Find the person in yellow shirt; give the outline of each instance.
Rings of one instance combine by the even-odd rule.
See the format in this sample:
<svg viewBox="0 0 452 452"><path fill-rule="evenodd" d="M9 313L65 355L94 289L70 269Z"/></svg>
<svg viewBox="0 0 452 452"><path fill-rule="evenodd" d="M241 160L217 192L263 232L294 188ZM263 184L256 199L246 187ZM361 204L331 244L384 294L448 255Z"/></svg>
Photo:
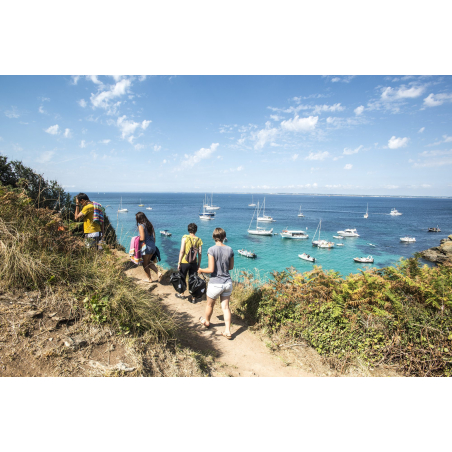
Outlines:
<svg viewBox="0 0 452 452"><path fill-rule="evenodd" d="M197 225L194 223L190 223L187 227L189 234L182 236L181 246L179 255L178 268L182 276L185 280L188 271L189 277L197 272L201 263L202 251L202 245L203 243L201 239L195 235L197 231ZM192 247L197 249L197 255L194 262L189 263L187 259L189 251ZM188 298L183 293L181 294L176 294L176 297L183 299ZM194 302L190 295L188 301Z"/></svg>
<svg viewBox="0 0 452 452"><path fill-rule="evenodd" d="M79 193L76 197L76 201L75 220L83 221L84 225L84 231L86 242L88 247L94 247L98 248L99 241L101 240L102 234L102 227L97 222L93 222L94 214L94 207L92 203L87 195L83 193ZM80 212L80 206L82 207Z"/></svg>

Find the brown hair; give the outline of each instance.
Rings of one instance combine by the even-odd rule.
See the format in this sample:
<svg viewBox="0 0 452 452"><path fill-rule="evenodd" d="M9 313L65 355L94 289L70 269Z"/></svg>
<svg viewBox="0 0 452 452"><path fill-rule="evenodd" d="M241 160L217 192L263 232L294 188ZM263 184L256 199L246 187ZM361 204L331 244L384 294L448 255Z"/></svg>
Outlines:
<svg viewBox="0 0 452 452"><path fill-rule="evenodd" d="M223 242L226 237L226 232L221 228L215 228L215 230L213 232L213 236L212 236L215 241L219 241Z"/></svg>
<svg viewBox="0 0 452 452"><path fill-rule="evenodd" d="M137 226L141 224L146 226L149 235L155 239L155 233L154 228L151 222L147 219L146 215L142 212L138 212L136 215Z"/></svg>

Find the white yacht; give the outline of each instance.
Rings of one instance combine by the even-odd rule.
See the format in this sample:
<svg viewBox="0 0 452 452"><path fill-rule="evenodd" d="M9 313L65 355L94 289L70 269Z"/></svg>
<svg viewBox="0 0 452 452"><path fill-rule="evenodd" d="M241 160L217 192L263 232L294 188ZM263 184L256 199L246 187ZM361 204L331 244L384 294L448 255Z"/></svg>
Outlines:
<svg viewBox="0 0 452 452"><path fill-rule="evenodd" d="M337 231L337 235L338 234L343 237L359 237L359 234L358 234L356 229L346 229L343 231Z"/></svg>
<svg viewBox="0 0 452 452"><path fill-rule="evenodd" d="M271 216L265 215L265 199L264 197L263 208L263 212L262 216L257 218L258 221L263 222L273 222L275 221Z"/></svg>
<svg viewBox="0 0 452 452"><path fill-rule="evenodd" d="M220 208L219 206L215 206L213 203L213 194L212 192L210 203L210 205L206 205L205 208L208 210L219 210Z"/></svg>
<svg viewBox="0 0 452 452"><path fill-rule="evenodd" d="M298 257L304 260L312 262L315 262L316 259L313 257L305 253L301 253L303 254L298 255Z"/></svg>
<svg viewBox="0 0 452 452"><path fill-rule="evenodd" d="M394 208L393 208L390 213L391 216L399 216L403 214L399 212Z"/></svg>
<svg viewBox="0 0 452 452"><path fill-rule="evenodd" d="M120 205L118 211L120 213L124 212L128 212L128 209L126 208L122 208L122 198L121 196Z"/></svg>
<svg viewBox="0 0 452 452"><path fill-rule="evenodd" d="M366 213L364 214L364 218L367 219L368 217L368 203L367 206Z"/></svg>
<svg viewBox="0 0 452 452"><path fill-rule="evenodd" d="M335 244L332 242L324 240L320 240L317 245L319 249L320 248L333 248Z"/></svg>
<svg viewBox="0 0 452 452"><path fill-rule="evenodd" d="M287 230L283 230L280 234L282 238L295 239L305 239L309 238L309 234L308 236L304 231L300 230L289 230L285 229Z"/></svg>
<svg viewBox="0 0 452 452"><path fill-rule="evenodd" d="M326 240L322 240L320 239L321 227L321 219L319 223L319 224L314 234L312 242L312 246L316 246L322 248L329 248L334 247L334 243L330 242ZM314 240L318 229L319 232L317 240Z"/></svg>
<svg viewBox="0 0 452 452"><path fill-rule="evenodd" d="M255 207L256 205L253 200L253 194L252 196L252 203L247 206L251 207Z"/></svg>
<svg viewBox="0 0 452 452"><path fill-rule="evenodd" d="M354 261L360 263L373 263L374 261L373 257L369 255L368 257L353 258Z"/></svg>
<svg viewBox="0 0 452 452"><path fill-rule="evenodd" d="M299 212L297 216L300 217L304 217L303 213L301 211L301 204L300 207Z"/></svg>
<svg viewBox="0 0 452 452"><path fill-rule="evenodd" d="M259 210L260 212L259 206L259 202L258 202L254 213L248 229L248 233L252 235L272 236L273 234L273 227L269 230L262 227L259 227ZM254 217L255 213L256 215L256 229L250 229L251 225L253 221Z"/></svg>
<svg viewBox="0 0 452 452"><path fill-rule="evenodd" d="M414 237L410 237L406 236L405 237L401 237L400 240L401 242L410 243L416 242L416 239Z"/></svg>
<svg viewBox="0 0 452 452"><path fill-rule="evenodd" d="M213 220L215 217L215 213L213 212L208 212L205 204L203 204L203 208L202 212L199 213L199 218L202 220Z"/></svg>

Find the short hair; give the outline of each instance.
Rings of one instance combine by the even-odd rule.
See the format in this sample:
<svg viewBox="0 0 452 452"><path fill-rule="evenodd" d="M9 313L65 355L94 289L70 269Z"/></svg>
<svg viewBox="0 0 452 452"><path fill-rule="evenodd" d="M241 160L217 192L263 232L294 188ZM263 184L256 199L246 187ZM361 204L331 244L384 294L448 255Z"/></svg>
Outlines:
<svg viewBox="0 0 452 452"><path fill-rule="evenodd" d="M76 197L79 201L82 200L90 201L88 196L84 193L79 193Z"/></svg>
<svg viewBox="0 0 452 452"><path fill-rule="evenodd" d="M191 233L195 234L197 231L197 225L194 223L190 223L187 228L188 232Z"/></svg>
<svg viewBox="0 0 452 452"><path fill-rule="evenodd" d="M215 230L213 232L213 236L212 236L215 241L219 241L223 242L226 237L226 232L221 228L215 228Z"/></svg>

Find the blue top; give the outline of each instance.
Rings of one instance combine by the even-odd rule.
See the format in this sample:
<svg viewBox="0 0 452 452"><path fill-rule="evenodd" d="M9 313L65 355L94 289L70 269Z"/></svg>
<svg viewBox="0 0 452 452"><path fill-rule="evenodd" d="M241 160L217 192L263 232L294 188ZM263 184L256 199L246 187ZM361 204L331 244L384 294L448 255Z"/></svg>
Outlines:
<svg viewBox="0 0 452 452"><path fill-rule="evenodd" d="M147 228L145 224L141 224L138 226L142 226L144 230L145 236L145 238L144 242L146 245L146 250L142 254L148 255L148 254L152 255L155 253L156 247L154 237L153 237L148 233Z"/></svg>

